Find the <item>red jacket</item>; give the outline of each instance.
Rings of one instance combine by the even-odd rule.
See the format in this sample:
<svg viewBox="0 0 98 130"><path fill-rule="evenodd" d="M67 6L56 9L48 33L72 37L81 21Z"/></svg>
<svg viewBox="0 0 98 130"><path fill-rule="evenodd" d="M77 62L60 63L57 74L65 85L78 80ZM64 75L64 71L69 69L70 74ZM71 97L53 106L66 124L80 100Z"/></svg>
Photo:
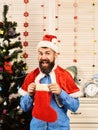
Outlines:
<svg viewBox="0 0 98 130"><path fill-rule="evenodd" d="M57 66L55 70L54 68L54 70L56 81L61 88L69 94L74 94L78 92L80 92L80 90L75 83L74 80L69 72L59 66ZM28 85L33 82L35 82L36 77L40 74L40 72L39 68L36 68L36 69L32 71L27 75L21 88L23 91L27 92Z"/></svg>

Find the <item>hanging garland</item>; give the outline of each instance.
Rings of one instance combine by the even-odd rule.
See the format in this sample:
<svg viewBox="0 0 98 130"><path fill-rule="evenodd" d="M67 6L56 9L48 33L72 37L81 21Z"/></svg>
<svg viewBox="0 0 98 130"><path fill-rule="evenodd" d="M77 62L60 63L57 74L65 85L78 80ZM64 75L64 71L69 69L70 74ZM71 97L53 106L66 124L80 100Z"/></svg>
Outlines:
<svg viewBox="0 0 98 130"><path fill-rule="evenodd" d="M58 1L60 0L57 0L56 9L56 13L57 13L55 17L55 24L56 26L55 31L58 38L58 42L62 42L59 40L59 9L61 5L62 4Z"/></svg>
<svg viewBox="0 0 98 130"><path fill-rule="evenodd" d="M73 62L76 63L77 61L77 41L78 35L77 37L78 27L78 15L77 17L78 4L76 0L74 0L73 6L74 8L74 18L73 16L74 24L74 30L73 28L74 34L74 39L73 43L74 49L74 57Z"/></svg>
<svg viewBox="0 0 98 130"><path fill-rule="evenodd" d="M23 43L23 45L25 48L23 56L23 58L26 58L24 59L28 58L28 53L26 52L26 48L28 45L27 36L28 38L29 34L28 30L27 30L29 25L28 20L29 12L27 10L27 5L29 2L29 0L24 0L25 8L24 14L23 14L25 18L25 23L24 21L23 25L25 29L24 33L23 31L23 37L24 35L25 39Z"/></svg>
<svg viewBox="0 0 98 130"><path fill-rule="evenodd" d="M96 42L95 29L95 7L96 5L94 0L93 0L92 5L92 25L91 30L93 33L93 42L92 40L93 46L93 66L92 64L93 70L93 74L95 70L96 54Z"/></svg>
<svg viewBox="0 0 98 130"><path fill-rule="evenodd" d="M42 4L41 5L42 10L43 14L42 15L43 19L42 17L43 21L42 28L43 34L43 36L46 31L45 25L45 21L47 18L45 14L45 1L43 0Z"/></svg>

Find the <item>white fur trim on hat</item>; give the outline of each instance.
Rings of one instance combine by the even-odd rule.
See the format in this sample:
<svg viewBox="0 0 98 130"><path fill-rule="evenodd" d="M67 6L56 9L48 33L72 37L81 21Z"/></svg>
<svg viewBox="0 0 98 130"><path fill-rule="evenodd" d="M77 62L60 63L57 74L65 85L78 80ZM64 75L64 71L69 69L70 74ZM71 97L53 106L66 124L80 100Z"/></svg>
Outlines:
<svg viewBox="0 0 98 130"><path fill-rule="evenodd" d="M38 43L37 49L41 48L42 47L46 47L50 48L56 52L58 52L57 39L55 38L53 38L52 41L42 41Z"/></svg>

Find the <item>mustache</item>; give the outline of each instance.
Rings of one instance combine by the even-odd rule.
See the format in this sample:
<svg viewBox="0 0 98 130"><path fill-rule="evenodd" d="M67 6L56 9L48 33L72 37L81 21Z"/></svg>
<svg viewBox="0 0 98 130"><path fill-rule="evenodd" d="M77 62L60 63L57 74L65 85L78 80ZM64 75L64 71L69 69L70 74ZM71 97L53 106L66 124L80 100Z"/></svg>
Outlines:
<svg viewBox="0 0 98 130"><path fill-rule="evenodd" d="M44 60L40 60L40 64L46 62L46 63L50 63L50 61L45 59Z"/></svg>

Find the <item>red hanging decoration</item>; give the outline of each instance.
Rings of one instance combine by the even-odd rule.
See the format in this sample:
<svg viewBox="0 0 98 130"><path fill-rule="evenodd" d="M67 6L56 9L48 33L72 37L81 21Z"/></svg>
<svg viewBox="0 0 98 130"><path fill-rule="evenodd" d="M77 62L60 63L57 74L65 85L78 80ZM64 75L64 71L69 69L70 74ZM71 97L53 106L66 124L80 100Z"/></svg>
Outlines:
<svg viewBox="0 0 98 130"><path fill-rule="evenodd" d="M44 7L44 5L41 5L41 7Z"/></svg>
<svg viewBox="0 0 98 130"><path fill-rule="evenodd" d="M58 6L61 6L61 4L58 4Z"/></svg>
<svg viewBox="0 0 98 130"><path fill-rule="evenodd" d="M24 27L28 27L29 25L28 21L27 23L26 21L24 24Z"/></svg>
<svg viewBox="0 0 98 130"><path fill-rule="evenodd" d="M28 46L28 42L26 41L24 41L23 44L25 47Z"/></svg>
<svg viewBox="0 0 98 130"><path fill-rule="evenodd" d="M55 28L56 32L58 29L59 28Z"/></svg>
<svg viewBox="0 0 98 130"><path fill-rule="evenodd" d="M25 18L26 17L30 16L29 15L29 14L26 10L24 13Z"/></svg>
<svg viewBox="0 0 98 130"><path fill-rule="evenodd" d="M60 17L59 13L59 9L61 5L60 2L60 0L57 0L56 10L55 21L56 29L55 27L55 32L58 38L59 39L59 15ZM58 40L59 44L61 41L61 40Z"/></svg>
<svg viewBox="0 0 98 130"><path fill-rule="evenodd" d="M55 18L58 18L58 16L55 16Z"/></svg>
<svg viewBox="0 0 98 130"><path fill-rule="evenodd" d="M28 58L28 54L25 52L23 55L24 58Z"/></svg>
<svg viewBox="0 0 98 130"><path fill-rule="evenodd" d="M46 29L43 29L43 31L46 31Z"/></svg>
<svg viewBox="0 0 98 130"><path fill-rule="evenodd" d="M46 19L46 16L44 16L43 19Z"/></svg>
<svg viewBox="0 0 98 130"><path fill-rule="evenodd" d="M74 8L74 18L73 16L74 24L74 30L73 28L74 34L74 40L73 44L74 48L74 57L73 62L76 63L77 61L77 41L78 35L77 37L78 25L77 27L78 22L77 19L78 21L77 10L78 5L76 1L77 0L74 0L73 6Z"/></svg>
<svg viewBox="0 0 98 130"><path fill-rule="evenodd" d="M25 39L23 43L23 46L26 48L28 45L27 37L29 34L28 29L27 31L29 24L27 21L28 15L29 17L29 12L27 10L27 5L29 2L29 0L24 0L25 6L25 13L24 11L25 23L24 21L23 25L25 29L24 33L23 31L23 37L24 35ZM27 55L26 50L25 48L25 53L23 54L23 58L26 58L24 59L28 58L28 53Z"/></svg>
<svg viewBox="0 0 98 130"><path fill-rule="evenodd" d="M62 41L58 40L59 43Z"/></svg>
<svg viewBox="0 0 98 130"><path fill-rule="evenodd" d="M77 60L78 59L73 59L73 63L74 61L76 64Z"/></svg>
<svg viewBox="0 0 98 130"><path fill-rule="evenodd" d="M74 16L74 19L78 19L78 17L76 16Z"/></svg>
<svg viewBox="0 0 98 130"><path fill-rule="evenodd" d="M26 30L23 35L25 36L25 37L29 35L29 34Z"/></svg>
<svg viewBox="0 0 98 130"><path fill-rule="evenodd" d="M24 0L25 5L26 4L29 3L29 0Z"/></svg>

